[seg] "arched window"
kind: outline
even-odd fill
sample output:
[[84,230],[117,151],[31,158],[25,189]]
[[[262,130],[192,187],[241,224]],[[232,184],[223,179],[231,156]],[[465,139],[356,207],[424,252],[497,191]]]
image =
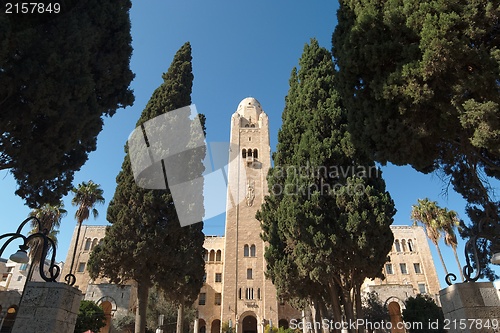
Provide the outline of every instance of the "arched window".
[[413,252],[414,251],[413,248],[412,240],[410,239],[408,239],[408,243],[407,241],[408,247],[410,252]]
[[249,125],[250,124],[245,124],[245,128],[246,126],[248,129]]
[[209,257],[209,261],[215,261],[215,252],[216,251],[212,250],[211,249]]
[[397,252],[401,252],[401,249],[399,240],[395,240],[395,248]]
[[248,257],[249,255],[249,247],[246,243],[244,246],[244,257]]
[[98,239],[96,238],[94,238],[92,242],[91,250],[92,249],[98,244]]
[[253,156],[252,152],[253,153],[252,149],[248,149],[248,157],[252,157]]
[[250,127],[254,128],[255,126],[255,124],[251,124]]
[[221,250],[217,250],[216,255],[216,261],[221,261]]
[[255,257],[256,255],[256,247],[253,243],[253,245],[251,245],[250,250],[250,255],[251,257]]
[[242,152],[242,158],[246,158],[247,154],[247,153],[246,149],[243,149]]
[[91,246],[91,239],[89,238],[87,238],[85,243],[84,250],[85,251],[89,251]]
[[254,148],[253,153],[254,158],[258,158],[258,151],[259,150],[255,149]]
[[402,250],[403,252],[407,252],[406,243],[407,242],[403,239],[401,242]]

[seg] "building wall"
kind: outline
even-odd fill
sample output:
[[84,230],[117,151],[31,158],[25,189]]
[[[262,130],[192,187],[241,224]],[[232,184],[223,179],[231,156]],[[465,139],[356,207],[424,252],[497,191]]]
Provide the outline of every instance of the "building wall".
[[390,297],[390,289],[395,290],[404,286],[403,288],[407,294],[403,300],[410,296],[414,296],[419,293],[425,293],[432,297],[439,305],[439,291],[441,288],[430,249],[428,240],[422,227],[418,226],[391,226],[394,236],[394,243],[391,251],[389,254],[390,260],[385,266],[383,271],[385,276],[384,280],[378,279],[365,281],[365,286],[374,285],[380,285],[392,287],[381,289],[389,291],[379,295],[384,302]]
[[[30,267],[30,264],[23,264],[14,262],[9,259],[2,263],[2,267],[0,267],[0,275],[2,278],[0,282],[0,290],[16,290],[23,291],[29,271]],[[40,282],[44,281],[40,275],[38,265],[34,270],[30,281]],[[56,263],[62,270],[64,266],[64,263]],[[56,280],[58,283],[61,279],[61,273]],[[46,262],[45,266],[45,270],[48,270],[49,265]]]
[[[216,302],[216,295],[222,295],[222,284],[224,265],[224,249],[225,245],[224,241],[224,237],[216,236],[206,236],[204,244],[204,248],[206,249],[205,258],[205,283],[199,294],[205,294],[205,296],[199,296],[195,306],[197,306],[199,318],[203,318],[206,323],[206,327],[211,327],[214,320],[220,320],[221,316],[221,302]],[[216,280],[216,274],[220,274],[221,280]],[[203,303],[203,297],[205,300]]]
[[[110,284],[108,280],[103,278],[92,280],[87,269],[87,264],[91,253],[93,249],[105,237],[106,226],[96,226],[82,225],[78,242],[76,245],[77,250],[74,261],[73,272],[76,278],[74,286],[80,290],[84,295],[84,299],[94,301],[104,309],[107,317],[107,326],[101,329],[100,333],[107,333],[111,331],[111,319],[118,316],[125,316],[130,312],[134,313],[136,305],[136,294],[135,287],[132,283],[128,285],[122,285]],[[76,225],[74,232],[66,258],[66,264],[62,272],[62,280],[69,273],[78,229]]]
[[[238,332],[249,329],[263,332],[263,326],[272,321],[276,324],[279,320],[278,305],[275,288],[269,280],[265,278],[264,242],[260,238],[260,222],[256,220],[255,216],[262,203],[267,192],[267,172],[270,166],[269,124],[267,115],[263,111],[259,102],[252,98],[247,98],[240,102],[236,111],[231,118],[231,127],[230,140],[231,148],[228,172],[229,186],[227,200],[225,235],[225,248],[224,271],[221,322],[227,322],[231,320]],[[256,319],[257,327],[253,324],[245,328],[242,327],[248,321],[255,323]]]
[[[200,320],[199,327],[201,332],[219,332],[220,324],[229,323],[238,332],[248,331],[263,332],[264,326],[273,323],[277,327],[280,320],[300,317],[300,313],[289,306],[278,302],[275,288],[265,276],[266,263],[264,257],[265,244],[260,237],[260,222],[254,218],[268,192],[266,177],[271,163],[269,137],[269,121],[259,102],[251,97],[241,101],[231,119],[229,168],[228,166],[228,190],[226,200],[226,212],[225,237],[207,238],[204,247],[210,252],[216,242],[218,248],[222,248],[223,262],[212,262],[209,255],[206,267],[207,279],[201,291],[201,304],[199,299],[197,305]],[[214,281],[214,274],[222,269],[222,283]],[[214,304],[215,295],[221,293],[222,304]]]
[[[78,242],[76,245],[77,250],[72,271],[76,278],[75,286],[85,295],[87,290],[87,286],[91,280],[90,276],[87,270],[87,265],[90,254],[94,246],[98,244],[105,235],[106,226],[96,226],[82,225]],[[77,236],[78,226],[76,226],[73,235],[68,251],[64,268],[62,271],[62,281],[64,281],[64,277],[69,273],[70,269]],[[102,280],[103,284],[108,281]]]

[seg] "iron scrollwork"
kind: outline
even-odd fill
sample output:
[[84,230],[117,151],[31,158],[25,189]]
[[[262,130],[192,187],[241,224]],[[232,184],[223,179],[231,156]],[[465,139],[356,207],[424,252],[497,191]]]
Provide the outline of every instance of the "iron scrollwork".
[[[19,251],[26,252],[29,248],[29,243],[38,238],[42,243],[39,268],[40,277],[47,282],[56,282],[57,279],[60,273],[60,267],[55,264],[56,254],[56,247],[54,241],[48,237],[49,230],[45,229],[41,230],[41,224],[38,218],[33,216],[24,220],[17,229],[15,233],[8,233],[0,236],[0,240],[7,238],[7,239],[0,249],[0,258],[4,251],[11,242],[20,238],[23,240],[23,244],[19,246]],[[20,232],[26,224],[31,221],[35,221],[37,232],[26,237]],[[52,252],[47,272],[44,268],[49,250],[50,248]]]
[[[481,270],[478,252],[478,243],[479,239],[483,239],[492,242],[490,247],[494,255],[500,253],[500,224],[493,219],[487,219],[480,222],[477,228],[477,232],[474,232],[467,242],[464,250],[465,254],[466,264],[462,269],[464,278],[464,282],[476,282],[481,276]],[[454,273],[448,273],[445,278],[446,283],[450,286],[456,281],[457,277]],[[471,261],[471,256],[472,256],[477,267],[474,267]]]

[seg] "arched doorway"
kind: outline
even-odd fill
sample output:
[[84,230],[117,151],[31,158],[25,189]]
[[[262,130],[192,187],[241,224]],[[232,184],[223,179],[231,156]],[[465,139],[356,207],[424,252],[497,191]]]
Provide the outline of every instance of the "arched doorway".
[[7,310],[7,312],[3,321],[3,324],[1,328],[1,332],[10,333],[14,325],[15,319],[17,315],[18,306],[12,305]]
[[278,323],[278,327],[281,328],[281,327],[285,329],[288,329],[289,327],[288,321],[285,319],[280,319]]
[[195,333],[206,333],[206,323],[204,319],[199,319],[198,324],[198,332]]
[[[397,301],[393,301],[388,304],[388,309],[392,326],[391,333],[403,333],[405,332],[404,327],[404,325],[400,324],[399,323],[403,323],[400,306]],[[399,329],[398,327],[398,323],[400,327]]]
[[103,310],[104,313],[106,318],[106,326],[102,328],[101,327],[100,333],[107,333],[110,331],[112,311],[113,307],[110,301],[105,301],[100,304],[100,305]]
[[242,333],[257,333],[257,320],[255,316],[251,315],[248,315],[242,319]]
[[219,319],[217,319],[213,321],[212,320],[211,333],[220,333],[221,327],[221,321]]

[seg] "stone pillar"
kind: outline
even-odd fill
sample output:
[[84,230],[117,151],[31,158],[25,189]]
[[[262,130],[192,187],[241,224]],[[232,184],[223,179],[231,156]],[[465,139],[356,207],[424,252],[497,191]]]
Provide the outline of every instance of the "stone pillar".
[[53,282],[28,282],[21,302],[12,333],[25,333],[29,332],[46,333],[64,333],[73,332],[75,326],[80,304],[82,297],[81,291],[73,287],[63,283]]
[[474,282],[470,283],[458,283],[448,287],[440,291],[440,298],[445,320],[445,328],[448,332],[473,333],[499,332],[500,328],[500,300],[494,287],[492,282]]

